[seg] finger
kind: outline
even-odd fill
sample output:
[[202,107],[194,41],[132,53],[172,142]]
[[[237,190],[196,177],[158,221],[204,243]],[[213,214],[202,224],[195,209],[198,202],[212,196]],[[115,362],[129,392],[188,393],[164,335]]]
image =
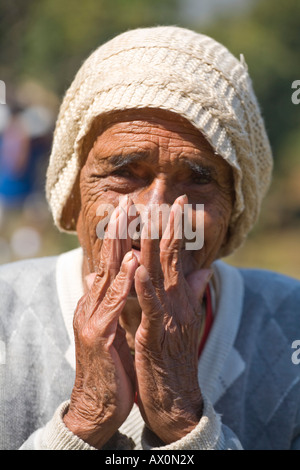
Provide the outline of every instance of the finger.
[[184,211],[184,206],[188,201],[186,195],[178,197],[172,206],[167,225],[160,243],[160,262],[161,264],[165,282],[165,289],[178,285],[178,282],[180,278],[184,280],[181,261],[181,255],[183,247],[183,243],[184,233],[183,229]]
[[120,206],[118,205],[113,212],[109,221],[102,244],[99,256],[99,263],[97,271],[97,275],[103,276],[103,283],[108,281],[115,276],[119,268],[117,260],[119,259],[119,247],[116,242],[116,238],[118,226],[118,221],[120,214]]
[[96,273],[92,273],[85,278],[86,283],[89,290],[87,300],[89,307],[85,311],[85,319],[89,319],[94,313],[103,299],[107,290],[119,272],[122,260],[124,256],[131,249],[131,241],[125,240],[125,245],[122,239],[123,245],[121,243],[120,237],[124,231],[124,227],[128,216],[128,211],[132,201],[127,198],[123,198],[113,212],[110,220],[107,229],[103,242],[100,254],[100,259],[98,269]]
[[163,275],[160,263],[160,243],[158,235],[155,230],[154,224],[152,222],[151,215],[149,211],[148,218],[143,227],[141,235],[141,247],[140,264],[145,267],[152,282],[155,288],[163,289]]
[[119,271],[122,260],[124,256],[131,248],[131,244],[127,234],[128,218],[128,211],[132,201],[127,196],[119,200],[119,204],[113,214],[107,228],[100,254],[100,267],[109,274],[109,280],[112,281],[116,276]]
[[[83,298],[80,306],[85,306],[79,310],[81,311],[80,315],[83,321],[87,322],[99,309],[102,302],[110,286],[108,278],[100,272],[96,273],[92,273],[85,277],[86,282],[89,289],[87,293]],[[121,278],[126,277],[125,272],[127,272],[127,265],[129,266],[133,258],[134,263],[138,266],[138,263],[134,256],[132,252],[126,254],[123,260],[119,274],[116,278],[120,282]],[[134,272],[130,274],[132,278],[131,283],[132,284],[134,276]],[[120,286],[121,291],[120,289],[119,293],[122,292],[122,286]]]
[[130,231],[129,228],[131,223],[136,217],[136,215],[132,209],[134,207],[134,203],[130,197],[126,195],[124,199],[122,200],[121,205],[120,211],[119,230],[118,237],[120,241],[121,251],[121,255],[120,262],[127,252],[131,251],[132,247],[132,239],[130,235]]
[[118,322],[119,317],[124,307],[134,279],[135,272],[138,266],[138,262],[132,251],[125,255],[118,274],[108,289],[101,303],[95,311],[94,314],[94,320],[97,328],[105,337],[110,338],[109,345],[113,342]]
[[130,198],[125,197],[120,200],[119,204],[115,209],[108,224],[104,239],[101,247],[99,263],[97,273],[99,277],[98,290],[98,294],[100,301],[104,296],[106,291],[119,272],[122,260],[126,253],[130,251],[132,246],[130,238],[126,234],[129,207],[133,204]]
[[154,341],[159,337],[162,331],[163,319],[163,313],[160,301],[158,298],[154,287],[147,270],[142,264],[135,272],[135,288],[140,306],[142,310],[142,317],[139,332],[143,338],[149,337]]

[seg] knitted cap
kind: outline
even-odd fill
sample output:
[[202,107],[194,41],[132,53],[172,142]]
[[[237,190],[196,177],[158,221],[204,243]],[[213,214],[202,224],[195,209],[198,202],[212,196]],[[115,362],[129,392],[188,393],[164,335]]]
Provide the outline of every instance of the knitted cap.
[[187,119],[207,138],[217,154],[224,158],[233,168],[235,187],[235,201],[230,224],[230,236],[221,256],[228,255],[241,244],[256,221],[259,213],[261,202],[270,182],[272,167],[272,155],[264,124],[243,57],[239,61],[222,45],[211,38],[183,28],[166,26],[132,30],[118,36],[95,50],[83,64],[65,96],[58,116],[47,175],[46,192],[55,223],[61,231],[75,231],[75,225],[62,217],[64,206],[71,193],[82,164],[81,154],[83,139],[88,133],[95,118],[103,113],[118,110],[152,107],[172,111]]

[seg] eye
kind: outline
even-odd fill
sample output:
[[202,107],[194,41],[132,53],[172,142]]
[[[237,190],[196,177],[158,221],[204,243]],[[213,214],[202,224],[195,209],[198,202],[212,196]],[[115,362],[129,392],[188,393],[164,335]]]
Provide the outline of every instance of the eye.
[[121,177],[128,178],[133,176],[131,171],[127,168],[121,168],[114,170],[111,174],[112,176],[116,176]]
[[205,171],[198,173],[193,173],[192,178],[193,185],[194,184],[199,185],[203,185],[210,184],[212,181],[212,177],[209,171]]
[[152,176],[148,169],[138,165],[134,165],[136,166],[123,166],[115,169],[111,171],[110,176],[112,176],[118,178],[128,179],[129,180],[133,183],[141,184],[142,182],[146,182],[150,181]]

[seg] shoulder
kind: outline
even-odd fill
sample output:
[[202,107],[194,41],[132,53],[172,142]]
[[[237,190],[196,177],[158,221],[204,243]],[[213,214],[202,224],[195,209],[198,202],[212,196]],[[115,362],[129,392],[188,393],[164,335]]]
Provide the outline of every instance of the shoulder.
[[37,305],[43,307],[52,300],[55,304],[56,292],[56,271],[57,257],[46,257],[44,258],[32,259],[19,261],[0,266],[0,324],[12,324],[17,321],[20,315],[31,309],[37,310]]
[[287,303],[284,305],[293,304],[299,313],[300,303],[300,281],[294,278],[276,272],[259,269],[244,269],[238,269],[244,281],[245,291],[246,295],[254,297],[261,297],[269,305],[278,306],[283,307],[283,302]]
[[[246,332],[253,328],[257,331],[263,332],[267,323],[277,324],[291,338],[295,335],[300,336],[300,281],[291,277],[272,271],[260,269],[240,268],[234,267],[222,261],[219,261],[215,264],[220,274],[221,281],[220,290],[225,296],[229,296],[231,302],[239,304],[241,309],[241,325],[245,326]],[[230,297],[228,292],[231,292]]]
[[300,338],[300,281],[291,277],[275,272],[259,269],[238,269],[239,272],[242,277],[244,286],[243,319],[242,323],[247,326],[245,330],[249,332],[252,328],[256,329],[256,333],[257,337],[265,337],[264,342],[269,334],[270,344],[274,344],[275,338],[277,343],[281,343],[278,338],[283,336],[289,345],[294,340]]
[[52,257],[47,257],[32,259],[23,260],[14,262],[8,264],[0,265],[0,282],[12,282],[17,279],[22,275],[27,274],[26,278],[31,277],[38,275],[41,276],[46,275],[55,268],[58,256],[54,256]]
[[233,283],[237,283],[238,291],[242,289],[245,296],[257,298],[262,296],[275,304],[285,299],[291,298],[294,301],[299,300],[300,292],[300,280],[288,276],[277,272],[263,269],[243,268],[235,267],[223,261],[218,260],[214,265],[219,273],[221,273],[222,282],[227,281],[231,284]]
[[57,259],[57,257],[46,257],[44,258],[32,259],[19,261],[0,266],[0,298],[2,301],[13,293],[17,297],[21,297],[24,301],[30,299],[35,291],[43,286],[46,288],[50,288],[55,280],[55,274]]
[[250,286],[251,284],[253,289],[264,287],[276,288],[277,287],[284,287],[289,289],[293,289],[300,290],[300,280],[299,280],[277,272],[263,269],[243,268],[237,268],[243,277],[246,284]]

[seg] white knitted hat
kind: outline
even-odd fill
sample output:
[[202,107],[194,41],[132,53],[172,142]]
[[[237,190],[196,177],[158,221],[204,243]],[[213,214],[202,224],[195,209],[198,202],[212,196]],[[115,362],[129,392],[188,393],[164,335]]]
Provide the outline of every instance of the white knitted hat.
[[82,164],[81,152],[83,139],[88,133],[95,118],[103,113],[118,110],[152,107],[172,111],[184,117],[205,135],[217,154],[223,157],[233,168],[235,184],[235,203],[230,225],[230,237],[221,255],[228,255],[241,244],[256,221],[259,213],[261,202],[270,183],[272,167],[272,155],[264,124],[243,57],[239,61],[223,46],[211,38],[183,28],[166,26],[132,30],[120,35],[98,48],[83,64],[66,94],[61,107],[56,126],[48,170],[46,192],[55,223],[61,231],[75,232],[74,222],[65,220],[61,215],[72,190]]

